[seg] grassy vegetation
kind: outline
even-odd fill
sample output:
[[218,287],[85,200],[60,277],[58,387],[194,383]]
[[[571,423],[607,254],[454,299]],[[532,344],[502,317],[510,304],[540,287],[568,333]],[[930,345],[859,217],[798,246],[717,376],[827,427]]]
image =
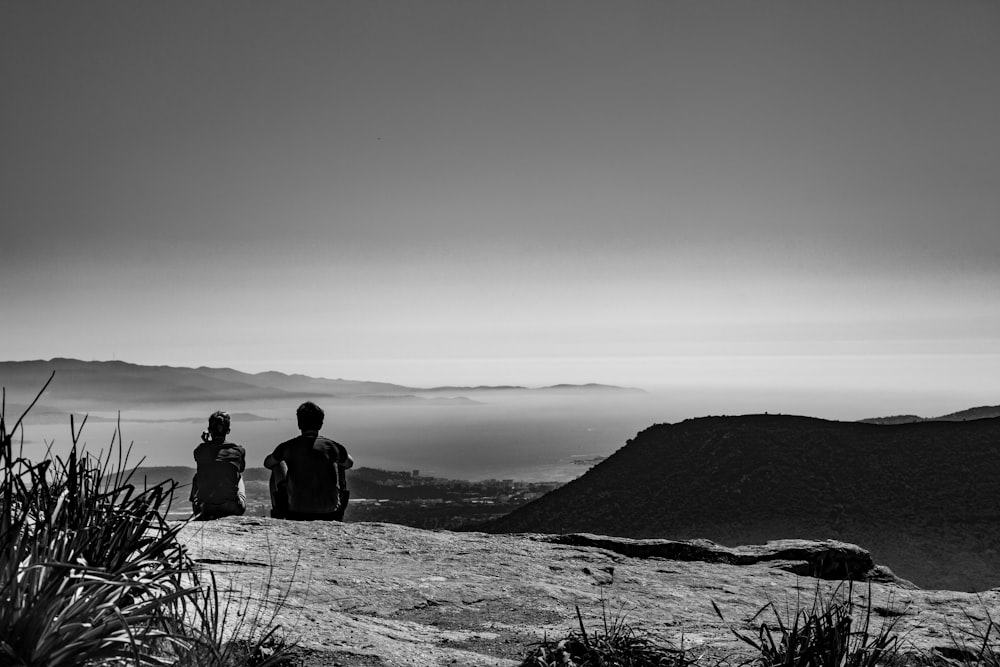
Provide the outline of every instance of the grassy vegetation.
[[522,662],[520,667],[691,667],[697,663],[684,649],[656,644],[629,625],[621,614],[610,619],[602,599],[603,630],[587,632],[578,606],[577,615],[579,632],[572,632],[565,638],[554,641],[544,641],[534,647]]
[[268,627],[260,615],[227,627],[228,605],[220,602],[213,579],[204,580],[177,537],[185,523],[165,521],[177,483],[167,482],[140,490],[132,481],[119,430],[106,455],[89,456],[78,444],[83,425],[70,421],[72,446],[66,460],[50,454],[38,462],[23,458],[20,444],[15,452],[14,438],[23,425],[24,413],[8,430],[4,394],[0,414],[0,664],[16,667],[171,665],[207,667],[268,666],[286,664],[288,647],[279,627]]
[[982,614],[966,611],[965,617],[969,627],[951,629],[949,633],[951,641],[950,650],[944,652],[943,658],[953,665],[959,665],[963,667],[1000,667],[1000,625],[983,605]]
[[[902,653],[900,639],[894,630],[900,615],[892,614],[876,627],[872,624],[873,616],[870,591],[865,606],[859,607],[854,601],[853,582],[847,582],[847,595],[842,595],[843,583],[827,598],[817,587],[811,607],[781,614],[774,603],[767,603],[754,617],[754,621],[762,616],[771,616],[760,622],[755,637],[730,626],[735,636],[751,647],[759,656],[753,661],[763,667],[871,667],[900,664]],[[724,620],[721,610],[712,602],[716,613]]]
[[602,599],[603,630],[587,632],[577,607],[578,631],[571,631],[562,639],[544,641],[531,647],[519,667],[718,667],[734,664],[738,667],[1000,667],[1000,626],[984,605],[981,613],[966,612],[967,628],[951,628],[948,644],[927,654],[905,644],[905,637],[896,633],[898,621],[906,610],[873,608],[870,593],[863,604],[856,603],[851,582],[842,582],[831,595],[823,595],[818,586],[809,606],[782,610],[771,601],[745,623],[752,631],[742,630],[727,621],[716,603],[711,603],[716,613],[740,641],[750,648],[750,657],[706,659],[680,647],[655,643],[643,633],[626,623],[620,615],[609,621]]

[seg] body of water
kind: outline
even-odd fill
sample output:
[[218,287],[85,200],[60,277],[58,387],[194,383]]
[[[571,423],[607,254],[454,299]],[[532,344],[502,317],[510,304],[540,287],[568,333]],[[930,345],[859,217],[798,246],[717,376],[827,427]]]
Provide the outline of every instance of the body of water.
[[[657,408],[646,396],[639,395],[638,400],[588,401],[547,398],[466,405],[385,403],[375,404],[327,402],[324,434],[346,445],[359,466],[396,470],[419,470],[421,475],[476,480],[489,478],[540,481],[569,481],[588,469],[574,461],[608,455],[656,419]],[[124,447],[131,446],[130,463],[151,466],[193,465],[193,451],[212,411],[225,408],[234,415],[230,439],[247,448],[247,466],[258,467],[279,442],[297,435],[293,405],[279,407],[249,403],[236,403],[224,406],[191,405],[122,411],[120,426]],[[51,444],[53,453],[63,455],[71,443],[69,419],[33,421],[29,415],[24,428],[25,455],[38,459]],[[80,438],[90,452],[107,451],[116,440],[116,413],[92,411]],[[253,414],[256,418],[241,417],[239,413]]]

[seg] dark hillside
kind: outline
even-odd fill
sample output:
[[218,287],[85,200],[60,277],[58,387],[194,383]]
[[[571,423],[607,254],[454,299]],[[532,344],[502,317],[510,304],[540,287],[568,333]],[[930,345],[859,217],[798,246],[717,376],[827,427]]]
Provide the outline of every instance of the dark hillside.
[[801,417],[760,415],[737,417],[712,417],[650,427],[583,476],[485,527],[488,532],[589,532],[630,537],[705,538],[730,545],[756,543],[779,538],[834,538],[865,545],[877,560],[921,586],[981,590],[1000,585],[1000,419],[884,425],[827,421]]

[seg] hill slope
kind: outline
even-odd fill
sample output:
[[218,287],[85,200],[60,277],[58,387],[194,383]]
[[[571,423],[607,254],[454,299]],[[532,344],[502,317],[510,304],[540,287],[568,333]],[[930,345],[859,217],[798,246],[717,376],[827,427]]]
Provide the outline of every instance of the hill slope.
[[787,537],[832,538],[867,545],[878,562],[887,564],[899,575],[926,587],[982,590],[1000,585],[1000,419],[884,425],[827,421],[803,417],[761,415],[737,417],[711,417],[653,426],[581,477],[485,527],[489,532],[591,532],[630,537],[705,538],[728,544],[760,542]]

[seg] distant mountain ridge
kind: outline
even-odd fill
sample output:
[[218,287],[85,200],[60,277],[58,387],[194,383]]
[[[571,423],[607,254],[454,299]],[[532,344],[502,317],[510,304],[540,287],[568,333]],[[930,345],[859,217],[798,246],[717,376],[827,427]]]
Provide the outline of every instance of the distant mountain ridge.
[[63,358],[48,360],[0,362],[0,386],[7,388],[7,395],[25,401],[36,394],[50,374],[55,371],[57,377],[45,394],[52,400],[73,403],[85,396],[88,404],[101,403],[115,409],[139,403],[161,405],[184,401],[203,401],[223,397],[231,400],[326,397],[350,399],[374,398],[404,400],[442,400],[441,393],[477,393],[489,391],[563,391],[568,390],[641,391],[606,385],[560,385],[535,389],[513,386],[446,387],[418,388],[382,382],[321,378],[271,371],[248,373],[229,368],[149,366],[120,361],[85,361]]
[[1000,419],[923,422],[890,426],[775,415],[753,415],[738,417],[710,417],[649,427],[583,476],[483,528],[489,532],[595,533],[638,538],[707,539],[731,545],[785,538],[838,539],[867,545],[879,562],[889,565],[897,574],[924,586],[964,590],[1000,587]]
[[929,421],[962,421],[1000,417],[1000,406],[980,406],[952,413],[938,417],[926,418],[915,415],[899,415],[870,418],[859,420],[863,423],[882,424],[899,424]]

